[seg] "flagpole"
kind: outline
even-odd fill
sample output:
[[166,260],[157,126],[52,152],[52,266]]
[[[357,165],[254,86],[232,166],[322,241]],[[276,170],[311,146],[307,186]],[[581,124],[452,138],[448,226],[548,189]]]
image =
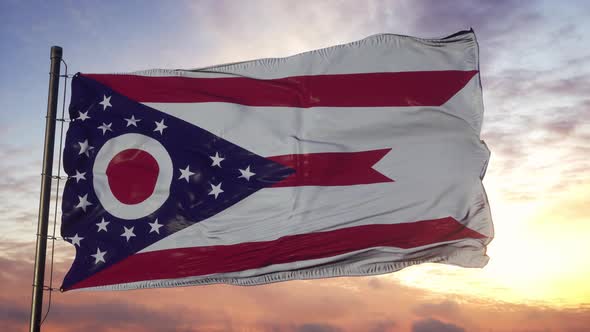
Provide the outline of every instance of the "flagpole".
[[60,72],[60,66],[62,58],[62,48],[58,46],[52,46],[50,56],[50,73],[47,111],[45,133],[44,151],[38,220],[34,274],[30,322],[30,332],[40,332],[41,314],[43,303],[44,280],[45,268],[47,239],[48,235],[48,223],[52,174],[56,119]]

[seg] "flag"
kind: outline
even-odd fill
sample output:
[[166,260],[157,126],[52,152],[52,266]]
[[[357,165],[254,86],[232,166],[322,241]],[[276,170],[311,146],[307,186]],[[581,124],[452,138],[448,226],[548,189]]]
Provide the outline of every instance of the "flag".
[[75,74],[69,111],[72,121],[67,131],[63,165],[69,177],[63,192],[61,235],[76,248],[76,256],[61,289],[128,289],[221,283],[252,285],[296,279],[383,274],[421,263],[434,262],[481,268],[487,263],[486,247],[493,237],[490,209],[482,183],[490,152],[480,138],[483,108],[479,71],[478,46],[473,31],[463,31],[442,39],[423,39],[390,34],[375,35],[359,41],[281,58],[262,59],[191,70],[151,70],[122,74]]

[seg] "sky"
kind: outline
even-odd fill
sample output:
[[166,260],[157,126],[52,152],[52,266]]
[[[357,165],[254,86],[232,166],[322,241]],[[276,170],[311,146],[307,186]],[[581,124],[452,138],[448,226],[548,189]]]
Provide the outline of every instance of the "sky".
[[[496,236],[487,250],[491,260],[484,269],[468,269],[428,263],[383,276],[285,282],[253,287],[219,285],[120,292],[82,292],[54,293],[44,331],[294,331],[302,332],[353,331],[463,332],[467,331],[578,332],[590,330],[590,122],[590,1],[523,1],[513,0],[481,1],[303,1],[32,1],[0,0],[0,184],[0,325],[2,331],[24,331],[28,326],[49,67],[49,50],[52,45],[62,46],[70,75],[78,71],[99,73],[124,72],[154,68],[187,69],[265,57],[280,57],[356,40],[378,33],[394,33],[428,38],[445,36],[472,26],[479,41],[485,112],[482,136],[492,153],[484,184],[490,200]],[[55,242],[54,287],[59,285],[75,254],[70,244]]]

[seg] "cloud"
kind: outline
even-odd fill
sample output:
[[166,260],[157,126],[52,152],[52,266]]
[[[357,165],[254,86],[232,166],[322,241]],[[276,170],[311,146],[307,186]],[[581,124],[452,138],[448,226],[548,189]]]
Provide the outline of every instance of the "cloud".
[[309,324],[304,324],[296,328],[295,332],[338,332],[343,331],[339,328],[335,327],[331,325],[326,324],[308,323]]
[[[286,56],[317,48],[325,47],[365,37],[371,29],[368,25],[371,14],[371,5],[354,1],[340,1],[336,7],[333,2],[320,2],[307,0],[294,2],[257,1],[255,6],[250,3],[222,1],[208,4],[197,4],[189,5],[198,25],[198,29],[206,29],[209,33],[204,37],[209,43],[207,57],[208,65],[222,62],[237,61],[260,57],[271,57]],[[231,21],[231,25],[218,23]],[[266,27],[276,27],[271,30]],[[341,23],[346,19],[346,24]]]
[[[578,101],[568,101],[564,106],[552,108],[552,110],[547,112],[547,120],[542,123],[543,129],[549,133],[554,134],[559,139],[563,139],[572,136],[576,136],[580,134],[575,131],[590,121],[590,99],[586,99],[587,94],[580,93],[579,97],[584,98]],[[587,86],[590,90],[590,79],[587,79]]]
[[[581,98],[587,98],[586,92],[590,86],[590,80],[586,74],[581,74],[580,72],[588,71],[589,66],[569,65],[566,59],[561,62],[555,63],[555,67],[548,69],[530,67],[526,69],[516,68],[509,68],[492,75],[486,75],[485,78],[484,88],[489,89],[495,99],[508,101],[513,103],[516,101],[528,100],[532,102],[532,106],[544,106],[541,101],[549,99],[553,96],[559,97],[559,101],[567,100],[566,97]],[[540,100],[529,99],[531,98],[540,98]],[[575,70],[578,73],[572,74]],[[549,105],[553,107],[555,103]]]
[[[403,286],[391,278],[380,277],[377,289],[372,278],[339,278],[324,280],[286,282],[262,286],[246,287],[220,285],[180,288],[111,292],[79,292],[54,293],[52,308],[45,326],[48,331],[77,331],[87,329],[94,331],[130,330],[137,331],[238,331],[245,330],[286,332],[317,331],[369,331],[373,332],[408,331],[422,332],[427,331],[452,332],[477,330],[482,326],[491,326],[498,332],[519,331],[541,329],[582,329],[590,324],[590,307],[560,309],[512,304],[459,296],[450,297]],[[30,303],[27,295],[31,292],[32,263],[16,259],[0,259],[0,284],[7,285],[0,296],[0,324],[4,331],[18,331],[26,328]],[[68,266],[68,262],[55,264],[55,281],[59,282]]]
[[366,331],[371,332],[389,332],[395,330],[395,329],[398,325],[395,321],[391,320],[382,320],[384,321],[379,321],[373,322],[368,324],[367,327]]
[[539,8],[539,1],[532,1],[504,0],[491,2],[483,0],[464,0],[456,1],[451,5],[444,2],[433,0],[426,1],[408,1],[406,14],[414,18],[410,23],[414,34],[418,33],[429,36],[440,36],[441,32],[468,28],[472,27],[476,32],[480,47],[482,72],[486,75],[497,68],[504,67],[506,62],[511,60],[517,50],[530,48],[534,42],[530,37],[530,35],[546,28],[546,20],[543,13]]
[[[16,282],[20,282],[25,275],[29,275],[29,277],[32,281],[32,274],[33,270],[32,261],[26,262],[22,260],[18,260],[4,257],[0,256],[0,280],[7,282],[7,284],[11,284]],[[24,263],[30,263],[28,264],[22,264]]]
[[397,324],[395,321],[386,319],[382,320],[370,321],[371,317],[367,317],[367,320],[362,320],[358,322],[359,324],[348,326],[339,326],[333,323],[320,323],[316,322],[302,323],[282,323],[278,321],[272,322],[260,322],[255,328],[260,331],[279,332],[333,332],[356,331],[379,332],[388,332],[396,330]]
[[[569,76],[569,65],[563,65],[554,69],[505,70],[497,76],[488,77],[488,84],[484,88],[484,93],[487,97],[486,110],[486,121],[482,135],[492,152],[492,159],[487,176],[497,187],[508,201],[524,201],[533,202],[551,196],[552,201],[557,196],[566,194],[570,188],[590,182],[589,170],[590,163],[584,156],[584,151],[590,148],[588,137],[589,128],[586,124],[590,121],[590,103],[586,93],[590,88],[590,80],[587,75]],[[590,68],[581,67],[576,70],[590,73]],[[542,197],[538,196],[539,192],[547,193]]]
[[[541,19],[541,15],[536,8],[535,1],[529,1],[525,3],[517,0],[505,0],[490,2],[483,0],[476,1],[464,0],[454,2],[452,6],[435,0],[413,2],[414,9],[414,13],[417,18],[414,23],[417,30],[435,31],[448,30],[455,28],[456,22],[460,22],[469,26],[472,26],[486,35],[502,35],[516,27],[529,26],[537,22]],[[497,24],[500,16],[506,24]]]
[[89,323],[94,326],[94,331],[109,330],[113,327],[122,330],[131,330],[136,329],[148,331],[161,331],[166,329],[175,330],[192,326],[191,331],[197,331],[202,322],[206,320],[200,312],[196,310],[191,310],[190,315],[179,306],[175,308],[170,308],[166,311],[153,309],[145,306],[139,303],[130,303],[113,300],[96,303],[71,304],[61,303],[56,303],[54,308],[52,308],[47,324],[56,324],[68,326],[73,330],[76,330],[78,326],[83,326]]
[[383,282],[379,279],[377,278],[370,278],[368,282],[368,286],[375,289],[382,289],[384,286]]
[[426,319],[414,322],[412,326],[412,332],[465,332],[465,329],[459,326],[449,323],[445,323],[441,321],[431,318]]
[[5,327],[6,325],[11,326],[19,325],[28,320],[30,311],[21,306],[16,306],[12,303],[11,299],[5,298],[0,298],[0,321]]
[[418,306],[413,309],[413,312],[417,315],[424,317],[433,316],[448,318],[455,317],[459,315],[460,311],[459,305],[455,302],[451,300],[446,300],[439,303],[425,303]]

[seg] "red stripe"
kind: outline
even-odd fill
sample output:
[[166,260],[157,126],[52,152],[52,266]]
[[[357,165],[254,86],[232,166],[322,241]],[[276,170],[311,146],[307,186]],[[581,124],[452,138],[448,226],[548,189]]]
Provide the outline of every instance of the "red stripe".
[[266,158],[289,167],[295,170],[293,174],[282,181],[275,184],[273,187],[315,186],[341,186],[389,182],[394,181],[372,168],[372,166],[385,156],[391,149],[383,149],[378,150],[357,152],[300,154],[277,156]]
[[330,231],[286,236],[272,241],[256,242],[203,247],[180,248],[136,254],[74,285],[70,289],[91,287],[148,280],[169,279],[239,271],[263,267],[271,265],[335,256],[349,252],[374,247],[394,247],[407,249],[442,242],[469,238],[480,239],[486,236],[464,226],[453,218],[449,217],[440,219],[398,224],[376,225],[365,225]]
[[138,102],[178,103],[183,102],[224,102],[252,106],[276,106],[305,108],[322,106],[343,107],[365,106],[369,107],[390,106],[439,106],[443,104],[465,86],[478,71],[425,71],[421,72],[401,72],[298,76],[275,79],[257,79],[245,77],[214,78],[152,77],[132,75],[88,74],[83,75],[87,76]]

